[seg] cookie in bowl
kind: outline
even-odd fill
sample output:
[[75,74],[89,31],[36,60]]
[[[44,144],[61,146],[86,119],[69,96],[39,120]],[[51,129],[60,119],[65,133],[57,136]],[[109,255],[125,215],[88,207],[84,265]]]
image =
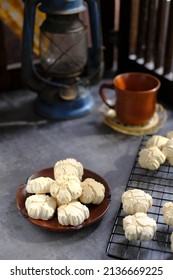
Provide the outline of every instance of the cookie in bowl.
[[78,226],[84,222],[85,220],[89,218],[90,214],[88,207],[84,205],[78,201],[73,201],[68,204],[62,205],[58,207],[57,212],[58,221],[61,225],[66,226],[70,225],[73,226]]
[[81,196],[79,198],[80,201],[85,204],[91,204],[89,203],[95,204],[99,204],[103,201],[105,194],[105,189],[104,185],[92,178],[86,178],[82,183],[81,181],[82,192]]
[[64,204],[66,204],[70,202],[79,198],[82,192],[80,181],[77,176],[72,175],[67,177],[60,177],[56,180],[55,184],[52,184],[50,188],[50,195],[57,199],[57,202],[58,206]]
[[31,179],[30,178],[27,182],[26,187],[26,191],[29,193],[38,194],[42,194],[49,193],[50,191],[50,187],[55,181],[49,177],[42,177],[42,176],[37,178]]
[[79,178],[79,180],[82,180],[83,173],[84,171],[83,166],[80,162],[73,158],[66,158],[68,159],[61,160],[56,162],[54,166],[54,174],[55,180],[56,180],[60,179],[58,178],[65,175],[66,176],[73,175]]
[[52,197],[48,195],[44,194],[35,194],[28,197],[27,198],[25,202],[25,206],[28,214],[31,218],[35,219],[48,220],[52,218],[55,213],[55,211],[57,207],[56,200]]

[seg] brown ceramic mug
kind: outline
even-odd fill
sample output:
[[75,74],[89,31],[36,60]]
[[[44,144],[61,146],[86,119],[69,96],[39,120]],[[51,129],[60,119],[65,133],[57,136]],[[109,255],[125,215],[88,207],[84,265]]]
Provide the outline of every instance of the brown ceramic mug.
[[[113,80],[113,82],[106,82],[102,84],[99,90],[99,93],[104,103],[108,106],[116,111],[116,115],[119,120],[125,124],[130,125],[145,125],[152,117],[155,111],[157,97],[157,93],[159,89],[161,84],[159,80],[154,76],[146,73],[136,72],[128,72],[130,73],[125,73],[117,75]],[[116,101],[114,105],[110,105],[107,97],[108,91],[106,95],[105,90],[107,88],[115,90]]]

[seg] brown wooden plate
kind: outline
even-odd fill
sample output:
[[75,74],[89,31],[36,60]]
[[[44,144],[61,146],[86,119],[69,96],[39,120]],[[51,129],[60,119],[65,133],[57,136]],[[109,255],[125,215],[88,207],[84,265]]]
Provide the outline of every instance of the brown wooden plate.
[[[84,169],[84,174],[82,180],[84,180],[87,178],[92,178],[101,183],[105,186],[105,195],[104,199],[101,204],[97,205],[90,204],[86,206],[89,208],[90,213],[90,217],[86,220],[80,225],[76,227],[74,226],[63,226],[59,224],[56,213],[53,218],[47,221],[42,220],[38,219],[34,219],[28,216],[25,206],[25,202],[26,198],[30,195],[26,190],[26,184],[21,184],[18,188],[16,199],[18,209],[19,209],[24,216],[26,218],[32,223],[42,228],[47,230],[58,231],[66,231],[77,230],[91,225],[96,222],[100,220],[107,211],[110,205],[111,197],[111,192],[109,187],[105,180],[99,175],[94,172],[87,169]],[[53,168],[54,167],[50,167],[39,171],[33,174],[28,179],[32,179],[43,176],[44,177],[49,177],[53,179],[54,179]]]

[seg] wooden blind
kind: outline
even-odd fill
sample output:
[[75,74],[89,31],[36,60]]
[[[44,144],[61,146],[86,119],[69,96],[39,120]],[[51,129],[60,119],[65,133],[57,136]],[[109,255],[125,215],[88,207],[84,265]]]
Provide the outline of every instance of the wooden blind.
[[129,49],[129,59],[134,60],[139,64],[152,71],[154,71],[159,75],[163,76],[167,79],[173,81],[173,0],[132,0],[131,14],[130,27],[130,36],[129,40],[130,44]]

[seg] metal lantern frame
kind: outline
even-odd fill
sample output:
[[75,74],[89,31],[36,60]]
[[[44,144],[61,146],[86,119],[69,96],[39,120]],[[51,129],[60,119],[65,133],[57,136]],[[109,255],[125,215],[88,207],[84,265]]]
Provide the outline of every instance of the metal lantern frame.
[[[90,81],[96,77],[101,77],[103,70],[102,37],[100,14],[100,5],[99,0],[89,0],[85,1],[87,5],[89,14],[91,34],[92,46],[88,48],[88,57],[85,69],[85,73],[80,76],[75,82],[75,86],[77,87],[79,92],[78,96],[75,100],[67,101],[63,101],[60,99],[55,100],[53,97],[55,92],[61,89],[68,89],[70,84],[65,83],[60,80],[48,79],[41,75],[36,64],[33,63],[33,44],[36,10],[39,6],[40,11],[41,11],[47,15],[51,14],[54,15],[59,14],[64,15],[80,13],[85,9],[84,1],[78,0],[24,0],[25,4],[24,11],[23,40],[22,45],[22,79],[25,85],[32,90],[38,93],[38,96],[36,106],[38,113],[54,119],[63,119],[81,116],[91,111],[94,101],[90,91]],[[44,99],[44,92],[46,97]]]

